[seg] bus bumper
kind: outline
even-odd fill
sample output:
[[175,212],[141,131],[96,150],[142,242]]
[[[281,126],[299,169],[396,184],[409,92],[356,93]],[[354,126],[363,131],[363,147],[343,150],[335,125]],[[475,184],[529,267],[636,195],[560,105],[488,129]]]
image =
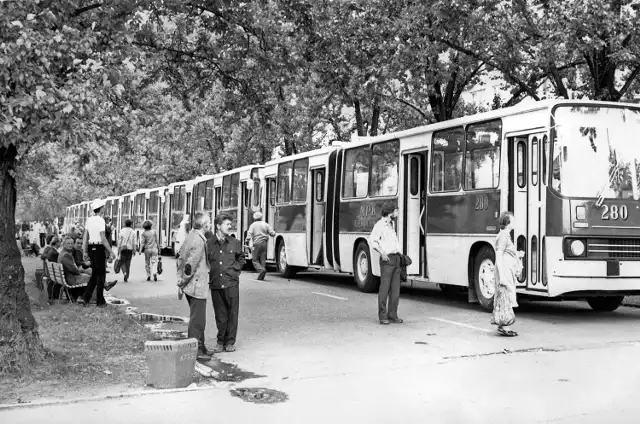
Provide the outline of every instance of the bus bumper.
[[561,237],[546,237],[547,258],[547,285],[549,297],[578,297],[623,295],[640,294],[640,261],[620,260],[607,264],[608,260],[570,259],[564,259]]

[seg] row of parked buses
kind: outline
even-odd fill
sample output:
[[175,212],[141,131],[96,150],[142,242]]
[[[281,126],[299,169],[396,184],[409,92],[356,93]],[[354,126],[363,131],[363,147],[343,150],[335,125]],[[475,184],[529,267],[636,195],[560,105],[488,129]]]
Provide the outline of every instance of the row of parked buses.
[[[277,232],[268,245],[268,260],[283,276],[291,277],[303,269],[321,269],[353,274],[357,286],[367,292],[376,291],[380,273],[378,254],[371,249],[367,239],[385,201],[397,202],[400,213],[395,226],[404,252],[414,260],[407,270],[407,285],[419,287],[437,282],[442,288],[467,287],[483,307],[491,309],[494,290],[494,240],[498,231],[497,218],[503,209],[515,212],[514,244],[525,252],[522,275],[518,281],[518,293],[542,298],[585,299],[595,310],[613,310],[621,304],[624,295],[640,293],[640,108],[629,104],[580,101],[541,101],[328,147],[270,161],[263,165],[253,165],[152,189],[143,189],[118,197],[108,198],[105,214],[121,229],[126,218],[132,218],[138,232],[144,219],[151,219],[160,233],[162,248],[172,249],[178,226],[184,215],[203,212],[213,216],[224,212],[232,217],[234,235],[243,240],[254,211],[260,211]],[[88,201],[69,207],[69,222],[86,218]]]

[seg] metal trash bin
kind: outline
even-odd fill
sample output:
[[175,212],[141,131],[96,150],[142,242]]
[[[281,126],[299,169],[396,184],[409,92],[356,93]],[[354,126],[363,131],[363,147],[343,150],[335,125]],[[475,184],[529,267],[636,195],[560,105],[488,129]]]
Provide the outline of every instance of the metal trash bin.
[[195,368],[195,364],[197,357],[198,341],[194,338],[176,341],[167,340],[161,341],[149,341],[145,342],[145,351],[150,374],[148,383],[156,388],[174,388],[185,387],[193,382],[193,375]]

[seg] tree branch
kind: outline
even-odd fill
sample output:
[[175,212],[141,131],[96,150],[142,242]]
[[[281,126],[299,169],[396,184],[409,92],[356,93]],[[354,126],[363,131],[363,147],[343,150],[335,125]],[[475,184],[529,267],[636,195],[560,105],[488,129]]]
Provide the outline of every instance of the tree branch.
[[71,15],[72,17],[76,17],[84,13],[97,8],[102,7],[104,3],[100,2],[98,3],[91,4],[81,8],[76,9]]

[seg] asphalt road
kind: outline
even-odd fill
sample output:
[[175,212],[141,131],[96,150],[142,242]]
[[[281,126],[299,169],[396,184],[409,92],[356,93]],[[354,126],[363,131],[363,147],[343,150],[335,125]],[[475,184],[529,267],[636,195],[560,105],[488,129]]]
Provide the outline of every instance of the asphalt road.
[[[515,338],[498,337],[489,321],[491,315],[466,302],[466,296],[447,296],[438,289],[403,290],[399,309],[404,324],[381,326],[377,321],[376,296],[359,292],[349,276],[321,273],[302,273],[295,279],[283,279],[270,272],[264,282],[254,280],[256,273],[244,272],[241,278],[240,324],[236,352],[219,354],[218,358],[264,377],[245,380],[233,387],[264,387],[287,393],[288,401],[273,405],[255,405],[230,396],[228,384],[201,391],[144,396],[75,404],[0,411],[0,423],[67,422],[70,413],[97,424],[103,422],[168,423],[192,419],[210,422],[356,422],[517,423],[558,422],[563,423],[640,422],[640,407],[633,396],[640,387],[640,372],[635,359],[640,353],[640,309],[624,307],[613,313],[595,313],[583,302],[521,302],[515,327],[521,335]],[[139,311],[189,316],[186,301],[177,301],[172,259],[163,258],[166,271],[158,282],[144,282],[142,257],[136,257],[130,283],[119,283],[111,292],[130,301]],[[215,324],[210,301],[208,306],[207,345],[215,345]]]

